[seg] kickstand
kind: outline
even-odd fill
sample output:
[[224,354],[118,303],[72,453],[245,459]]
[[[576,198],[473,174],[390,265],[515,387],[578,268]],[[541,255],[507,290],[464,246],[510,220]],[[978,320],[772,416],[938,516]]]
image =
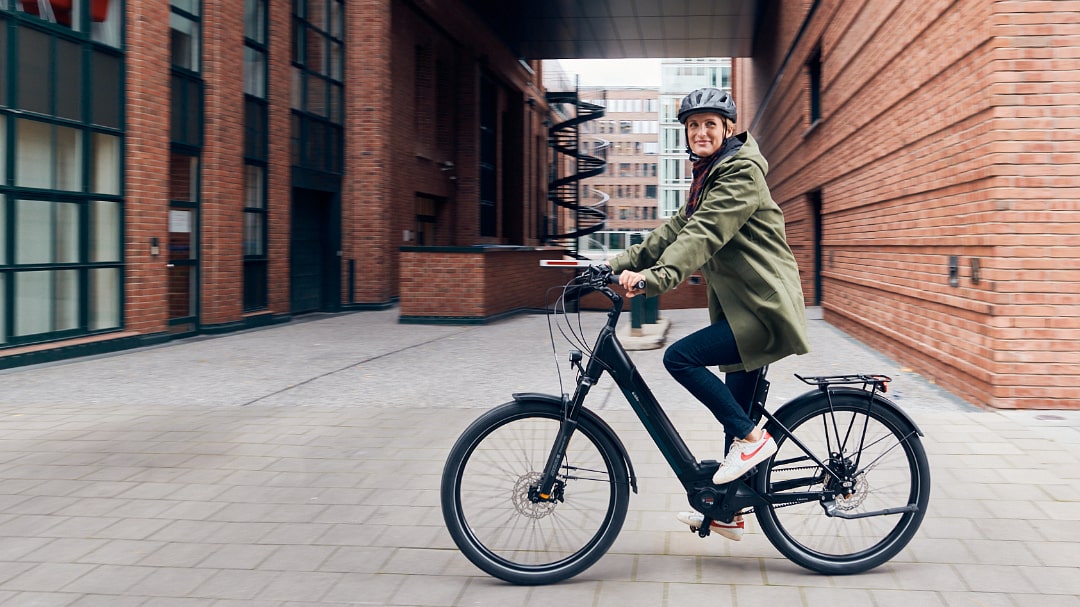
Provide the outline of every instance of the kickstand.
[[702,538],[708,537],[710,535],[710,531],[712,519],[706,516],[703,520],[702,524],[697,530],[697,534]]

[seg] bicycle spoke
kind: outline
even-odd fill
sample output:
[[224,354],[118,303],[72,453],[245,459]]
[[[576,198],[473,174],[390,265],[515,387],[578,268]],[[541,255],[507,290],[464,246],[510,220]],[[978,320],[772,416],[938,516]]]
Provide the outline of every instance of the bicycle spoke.
[[[790,437],[781,437],[779,449],[768,472],[768,486],[777,500],[783,500],[784,492],[832,491],[836,512],[852,515],[908,506],[915,479],[905,444],[911,435],[898,435],[874,416],[849,406],[837,407],[831,404],[791,429],[791,435],[838,474],[854,484],[848,490],[818,465],[797,465],[812,460]],[[895,532],[904,519],[901,515],[884,515],[850,519],[827,515],[819,502],[795,502],[772,506],[771,514],[782,533],[800,549],[825,558],[843,558],[872,551]],[[854,462],[863,462],[857,471]]]
[[561,483],[562,501],[532,503],[528,493],[538,480],[560,425],[558,420],[533,418],[510,423],[490,433],[473,452],[463,471],[460,500],[463,515],[477,541],[493,554],[508,561],[533,566],[547,565],[570,557],[590,543],[591,539],[604,525],[604,518],[610,506],[613,480],[603,457],[594,443],[578,432],[569,443],[557,480]]

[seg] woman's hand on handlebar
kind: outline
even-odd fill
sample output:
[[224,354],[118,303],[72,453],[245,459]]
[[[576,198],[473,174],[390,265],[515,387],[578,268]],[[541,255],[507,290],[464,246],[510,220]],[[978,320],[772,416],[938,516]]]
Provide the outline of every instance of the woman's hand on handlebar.
[[644,293],[644,276],[636,272],[625,270],[618,275],[619,283],[626,291],[626,297],[631,298],[636,295]]

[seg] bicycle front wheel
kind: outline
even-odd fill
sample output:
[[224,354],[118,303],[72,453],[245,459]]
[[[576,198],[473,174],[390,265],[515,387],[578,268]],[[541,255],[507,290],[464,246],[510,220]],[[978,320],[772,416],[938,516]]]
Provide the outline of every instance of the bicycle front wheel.
[[629,488],[627,468],[620,452],[602,430],[583,418],[564,452],[552,501],[537,500],[534,493],[561,426],[562,408],[545,402],[512,402],[501,406],[480,417],[460,437],[450,453],[443,471],[441,496],[443,513],[448,530],[459,548],[476,566],[493,576],[517,584],[545,584],[567,579],[585,570],[606,552],[622,527],[628,506]]
[[[877,567],[897,554],[910,541],[925,515],[930,489],[929,465],[917,432],[888,405],[876,403],[868,408],[867,395],[833,394],[830,403],[823,395],[779,418],[791,433],[776,432],[778,451],[757,478],[758,490],[782,499],[785,494],[791,495],[791,502],[755,508],[762,530],[780,552],[803,567],[826,574],[854,574]],[[805,495],[834,491],[833,516],[828,515],[824,504],[818,500],[806,501]],[[791,437],[796,438],[827,467],[820,466]]]

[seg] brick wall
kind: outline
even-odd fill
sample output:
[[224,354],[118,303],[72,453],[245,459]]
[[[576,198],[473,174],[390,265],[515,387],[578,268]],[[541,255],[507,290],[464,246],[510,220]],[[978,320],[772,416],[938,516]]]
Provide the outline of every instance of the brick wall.
[[268,253],[268,309],[275,313],[287,313],[290,308],[290,256],[289,251],[291,204],[291,139],[283,134],[290,133],[291,77],[291,0],[269,0],[268,17],[269,60],[267,88],[268,116],[268,132],[272,134],[268,139],[267,191]]
[[243,90],[244,30],[243,12],[230,3],[206,2],[204,8],[202,22],[203,43],[204,113],[204,143],[202,153],[200,221],[201,324],[212,326],[236,321],[240,318],[243,300],[243,253],[242,248],[244,195],[243,188],[244,94]]
[[[534,187],[545,180],[544,161],[531,146],[547,110],[535,78],[460,2],[386,0],[347,4],[349,93],[347,97],[346,176],[343,200],[343,245],[345,258],[356,258],[366,277],[356,283],[355,301],[370,304],[387,303],[399,295],[399,278],[404,275],[397,248],[415,245],[417,195],[439,199],[433,246],[464,246],[476,244],[536,244],[536,209],[547,189]],[[498,236],[479,237],[479,94],[481,73],[490,74],[499,90],[499,139],[516,142],[512,149],[498,151]],[[504,124],[502,116],[522,116],[519,120]]]
[[989,370],[994,374],[993,401],[1006,406],[1037,407],[1053,405],[1080,409],[1075,387],[1080,384],[1080,208],[1077,184],[1080,176],[1080,150],[1075,143],[1080,126],[1080,109],[1075,100],[1080,87],[1080,24],[1075,21],[1080,2],[994,2],[990,25],[990,82],[988,88],[991,111],[990,171],[994,188],[987,231],[996,246],[996,256],[984,260],[986,281],[994,286],[994,317],[988,328],[995,356]]
[[402,275],[401,282],[400,313],[403,321],[484,321],[508,312],[541,309],[558,295],[554,292],[548,294],[548,288],[563,284],[572,275],[566,271],[540,267],[539,262],[544,259],[558,258],[562,252],[545,249],[436,248],[409,247],[401,252]]
[[[893,356],[974,403],[1002,407],[1080,407],[1067,387],[1080,381],[1080,362],[1075,345],[1080,334],[1080,293],[1075,248],[1080,225],[1072,184],[1076,170],[1075,152],[1056,129],[1077,128],[1077,111],[1067,95],[1078,86],[1068,58],[1077,50],[1068,35],[1080,32],[1080,26],[1066,25],[1072,12],[1054,12],[1055,3],[991,2],[980,0],[911,2],[822,0],[753,128],[771,165],[768,181],[789,222],[788,235],[801,264],[808,301],[813,297],[813,215],[807,194],[820,191],[822,203],[822,298],[827,320]],[[810,125],[806,61],[817,48],[822,57],[821,121]],[[753,60],[737,60],[736,87],[756,73]],[[955,256],[960,270],[954,285],[949,282],[949,262]],[[767,56],[782,56],[793,38],[786,41]],[[750,90],[765,95],[760,81],[751,81]]]
[[359,278],[356,282],[356,301],[382,303],[389,301],[396,292],[396,273],[393,266],[394,251],[393,224],[389,216],[392,191],[392,142],[384,126],[392,120],[391,21],[390,0],[382,2],[345,2],[348,45],[345,50],[349,86],[345,98],[345,157],[346,177],[343,182],[342,203],[342,248],[345,259],[356,259]]
[[[127,46],[126,64],[125,213],[125,247],[124,324],[129,331],[147,334],[162,332],[166,329],[166,286],[168,194],[169,113],[161,110],[168,107],[170,58],[168,45],[170,8],[168,0],[126,2]],[[159,255],[151,256],[150,242],[155,237],[159,243]]]

